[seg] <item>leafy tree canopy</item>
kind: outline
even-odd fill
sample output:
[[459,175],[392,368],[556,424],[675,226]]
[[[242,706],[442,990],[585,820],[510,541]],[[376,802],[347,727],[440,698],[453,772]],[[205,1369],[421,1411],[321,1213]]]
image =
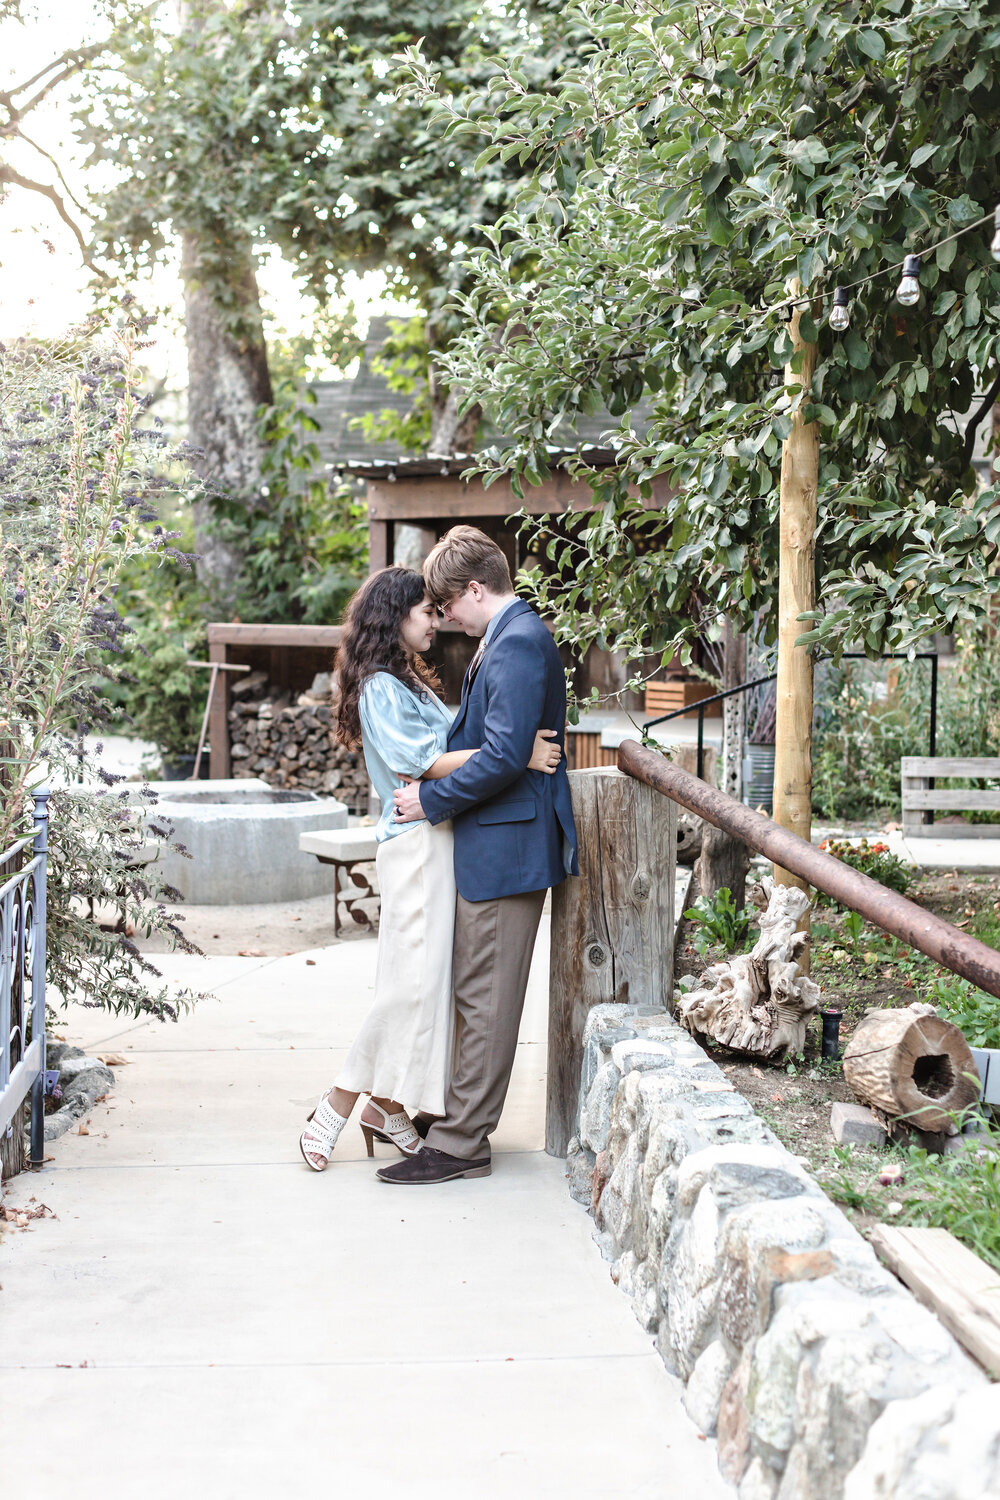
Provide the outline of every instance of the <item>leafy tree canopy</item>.
[[[273,244],[288,258],[305,288],[323,303],[348,269],[380,268],[432,312],[456,285],[456,254],[482,241],[476,225],[491,222],[509,201],[511,175],[498,162],[473,176],[461,151],[430,123],[424,99],[393,100],[393,56],[418,39],[437,70],[441,90],[484,86],[497,70],[496,55],[536,31],[552,0],[534,3],[507,19],[501,9],[466,0],[436,5],[417,0],[401,5],[382,0],[235,0],[192,0],[183,31],[167,25],[162,10],[136,20],[113,73],[95,75],[96,98],[79,123],[94,168],[110,169],[113,185],[103,197],[96,237],[102,256],[130,276],[161,257],[173,234],[193,230],[199,241],[199,272],[237,324],[239,300],[229,282],[233,246]],[[557,60],[540,49],[529,68],[533,86],[543,87]]]
[[[548,523],[554,574],[535,583],[564,638],[621,647],[636,657],[690,636],[708,608],[750,624],[757,611],[774,624],[777,587],[777,478],[797,388],[785,387],[787,280],[798,276],[810,298],[801,331],[820,347],[804,415],[821,429],[817,572],[823,609],[805,638],[833,651],[901,649],[984,611],[995,585],[1000,526],[998,489],[976,490],[970,443],[999,390],[1000,270],[988,252],[992,225],[952,238],[1000,203],[1000,21],[990,0],[877,0],[831,5],[710,0],[698,6],[629,0],[575,10],[566,23],[594,37],[587,55],[550,90],[534,86],[527,52],[478,89],[444,98],[448,141],[481,146],[476,169],[489,175],[499,162],[522,163],[531,176],[474,256],[474,284],[457,299],[468,328],[446,364],[514,445],[489,455],[484,473],[534,485],[546,475],[550,446],[568,443],[574,418],[605,403],[621,419],[622,463],[618,473],[574,467],[595,486],[595,512]],[[906,310],[893,297],[904,254],[942,242],[923,262],[921,304]],[[429,59],[410,52],[411,92],[426,104],[448,84]],[[836,285],[853,286],[851,330],[836,336],[823,320]],[[664,475],[674,488],[665,509],[644,509],[651,481]],[[648,426],[631,423],[628,411],[644,396],[653,409]],[[987,388],[964,435],[956,418]]]

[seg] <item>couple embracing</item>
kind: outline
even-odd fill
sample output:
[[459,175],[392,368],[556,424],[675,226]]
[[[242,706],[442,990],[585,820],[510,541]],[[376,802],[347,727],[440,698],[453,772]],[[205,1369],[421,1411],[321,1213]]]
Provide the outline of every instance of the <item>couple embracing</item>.
[[[371,1156],[375,1139],[396,1145],[405,1159],[377,1171],[383,1181],[402,1184],[430,1184],[491,1173],[489,1138],[499,1121],[512,1069],[535,936],[547,889],[578,870],[568,778],[562,758],[566,706],[564,672],[549,631],[531,608],[515,596],[506,559],[498,546],[475,527],[457,526],[435,545],[421,573],[393,566],[372,575],[350,602],[338,659],[341,695],[337,738],[362,752],[381,804],[376,861],[382,902],[374,1002],[333,1087],[322,1096],[299,1140],[304,1160],[316,1171],[324,1170],[359,1095],[368,1095],[360,1120]],[[439,697],[439,682],[422,656],[433,642],[439,612],[480,642],[465,678],[455,721]]]

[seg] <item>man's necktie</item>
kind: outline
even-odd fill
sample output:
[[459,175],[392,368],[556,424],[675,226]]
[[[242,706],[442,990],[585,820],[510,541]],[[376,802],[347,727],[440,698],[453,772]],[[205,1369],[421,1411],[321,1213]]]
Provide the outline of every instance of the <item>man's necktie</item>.
[[481,662],[485,650],[486,642],[484,635],[470,663],[467,673],[467,685],[471,687],[472,682]]

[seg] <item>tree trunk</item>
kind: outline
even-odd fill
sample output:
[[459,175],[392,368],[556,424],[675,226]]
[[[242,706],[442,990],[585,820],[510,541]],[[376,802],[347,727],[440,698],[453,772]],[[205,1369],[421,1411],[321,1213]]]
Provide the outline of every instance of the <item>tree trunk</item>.
[[[738,693],[723,701],[723,770],[721,790],[738,801],[742,799],[742,762],[746,715],[746,693]],[[746,636],[736,629],[729,618],[724,623],[723,648],[723,691],[743,685],[746,680],[747,645]]]
[[463,416],[458,415],[462,394],[455,386],[444,387],[435,371],[432,358],[430,370],[429,385],[432,409],[432,423],[428,451],[429,456],[449,457],[455,454],[466,454],[473,451],[482,410],[476,405]]
[[[273,402],[252,248],[220,223],[217,242],[203,247],[204,230],[182,232],[182,272],[188,364],[188,437],[198,456],[197,468],[210,494],[247,500],[259,494],[264,446],[256,431],[258,409]],[[246,549],[237,540],[223,538],[216,530],[210,497],[193,504],[197,575],[213,597],[216,608],[231,609]],[[232,300],[226,319],[214,297],[211,280],[205,273],[208,261],[219,265],[218,238],[226,245],[227,289]],[[174,0],[179,26],[194,33],[203,30],[208,8],[202,0]]]
[[958,1027],[938,1017],[931,1006],[917,1003],[901,1009],[869,1010],[856,1029],[843,1055],[843,1075],[858,1099],[882,1112],[891,1121],[902,1119],[908,1126],[926,1133],[950,1129],[953,1116],[975,1102],[979,1095],[978,1075],[970,1048]]
[[723,887],[730,891],[737,909],[742,909],[745,903],[745,885],[750,863],[750,851],[744,843],[706,821],[702,829],[701,850],[693,868],[700,895],[710,900]]
[[[233,261],[243,261],[231,272],[237,298],[238,314],[245,330],[238,338],[226,327],[209,285],[201,281],[199,241],[195,234],[184,233],[182,262],[188,363],[188,428],[190,445],[199,453],[197,468],[212,493],[248,500],[259,492],[264,445],[257,434],[257,409],[273,402],[254,265],[249,248],[233,252]],[[198,500],[193,507],[198,576],[223,608],[232,604],[245,551],[238,541],[227,540],[216,533],[210,499]]]
[[[700,853],[695,865],[695,875],[701,895],[710,900],[722,887],[730,890],[738,910],[745,905],[745,885],[751,853],[739,839],[709,824],[704,824]],[[745,721],[745,694],[737,694],[723,701],[723,743],[721,789],[739,801],[742,794],[742,756]],[[741,685],[746,679],[746,638],[726,619],[723,640],[723,691]]]

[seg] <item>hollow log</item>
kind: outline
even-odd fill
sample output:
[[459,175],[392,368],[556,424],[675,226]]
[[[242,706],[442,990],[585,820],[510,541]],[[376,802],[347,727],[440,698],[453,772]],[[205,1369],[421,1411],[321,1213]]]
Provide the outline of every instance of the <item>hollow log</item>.
[[915,1003],[902,1009],[870,1009],[856,1029],[843,1055],[844,1077],[859,1101],[880,1111],[891,1121],[901,1120],[924,1133],[954,1130],[954,1116],[979,1099],[979,1082],[975,1063],[967,1042],[958,1027],[938,1017],[931,1006]]

